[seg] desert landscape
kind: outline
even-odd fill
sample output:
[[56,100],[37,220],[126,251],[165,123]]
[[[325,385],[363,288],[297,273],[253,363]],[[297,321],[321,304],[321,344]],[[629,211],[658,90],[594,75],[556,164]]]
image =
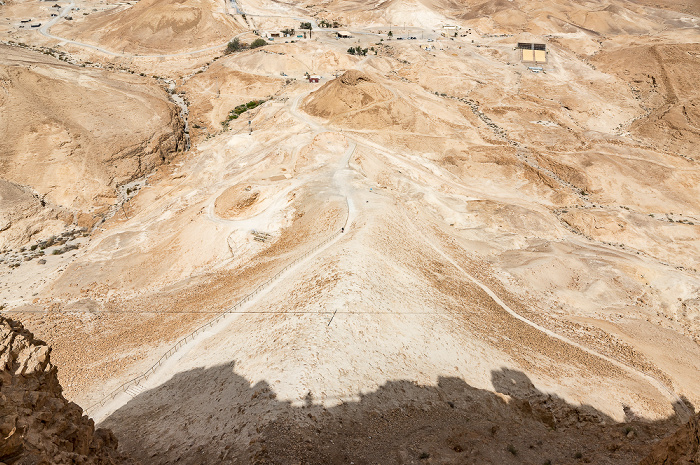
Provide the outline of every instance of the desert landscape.
[[4,0],[0,5],[0,330],[1,348],[0,463],[369,464],[691,464],[700,460],[700,131],[700,8],[695,0],[526,1],[424,0],[285,2],[277,0],[59,0]]

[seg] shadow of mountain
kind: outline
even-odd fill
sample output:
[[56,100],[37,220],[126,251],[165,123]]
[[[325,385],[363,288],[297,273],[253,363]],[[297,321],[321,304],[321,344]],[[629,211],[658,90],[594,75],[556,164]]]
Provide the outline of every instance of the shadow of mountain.
[[472,387],[457,378],[440,378],[437,386],[421,386],[409,381],[389,381],[376,391],[362,396],[358,402],[347,402],[329,409],[314,404],[311,395],[306,396],[306,406],[298,407],[278,400],[266,382],[253,384],[235,373],[231,364],[180,373],[164,384],[135,398],[104,421],[101,426],[111,428],[120,439],[120,449],[148,464],[378,464],[573,464],[584,463],[607,464],[629,464],[639,462],[659,439],[672,433],[682,422],[678,414],[662,421],[644,421],[628,411],[628,419],[620,424],[592,407],[572,405],[555,396],[539,392],[524,373],[504,368],[492,372],[492,382],[497,393]]

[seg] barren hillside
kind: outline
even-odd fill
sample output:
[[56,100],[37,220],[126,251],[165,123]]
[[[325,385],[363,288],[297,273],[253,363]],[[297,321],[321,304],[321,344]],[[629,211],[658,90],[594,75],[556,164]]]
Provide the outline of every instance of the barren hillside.
[[84,20],[63,24],[54,31],[69,36],[75,40],[81,40],[100,45],[109,49],[138,54],[164,54],[184,52],[224,43],[243,29],[239,23],[222,11],[225,6],[222,2],[216,3],[211,0],[143,0],[125,8],[121,7],[92,15]]
[[[689,3],[534,1],[390,0],[373,4],[341,0],[292,4],[271,0],[142,2],[104,12],[55,7],[55,25],[27,29],[8,23],[34,46],[77,63],[71,66],[14,45],[6,47],[4,106],[20,117],[0,120],[11,132],[0,144],[5,152],[0,196],[0,240],[7,244],[0,266],[0,305],[52,345],[65,395],[121,437],[121,448],[148,463],[564,463],[629,464],[668,456],[658,444],[695,415],[700,398],[700,212],[699,18]],[[65,222],[102,212],[110,211],[98,228],[58,234]],[[185,124],[193,129],[192,148],[171,160]],[[223,45],[245,25],[238,49]],[[70,21],[60,14],[88,13]]]
[[[4,246],[25,244],[45,228],[51,233],[45,213],[41,221],[22,224],[20,218],[33,216],[45,207],[54,212],[49,214],[67,223],[87,227],[95,223],[118,198],[117,187],[145,175],[172,157],[185,146],[182,123],[178,117],[178,107],[169,101],[165,91],[141,78],[124,73],[112,73],[70,65],[35,52],[3,46],[0,72],[4,92],[0,95],[0,123],[5,135],[0,142],[0,175],[4,180],[27,188],[17,188],[34,195],[39,206],[13,207],[6,210]],[[3,201],[12,202],[19,195],[3,195]]]

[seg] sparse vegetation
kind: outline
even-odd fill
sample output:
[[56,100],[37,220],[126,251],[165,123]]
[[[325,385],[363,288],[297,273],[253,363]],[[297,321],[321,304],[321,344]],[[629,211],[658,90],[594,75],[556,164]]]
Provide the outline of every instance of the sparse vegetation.
[[237,106],[232,110],[229,113],[226,120],[221,123],[225,130],[228,126],[229,122],[233,120],[238,119],[240,115],[251,109],[253,109],[259,106],[265,102],[265,100],[254,100]]
[[250,44],[250,48],[253,49],[261,47],[267,45],[267,41],[261,38],[259,38],[255,40]]
[[[224,54],[230,54],[245,50],[258,48],[267,45],[267,41],[262,38],[258,38],[250,44],[246,44],[241,42],[238,38],[234,38],[233,40],[228,43]],[[196,74],[203,72],[203,70],[199,69]]]
[[508,452],[515,456],[518,454],[517,450],[514,446],[513,444],[509,444],[507,447]]
[[227,44],[226,53],[226,54],[230,54],[236,52],[238,52],[242,47],[239,38],[235,38]]
[[359,46],[355,46],[357,47],[350,47],[347,51],[350,55],[366,56],[368,49],[366,48],[364,49]]
[[324,19],[321,19],[318,24],[322,28],[337,28],[342,26],[341,24],[336,21],[334,21],[330,22]]

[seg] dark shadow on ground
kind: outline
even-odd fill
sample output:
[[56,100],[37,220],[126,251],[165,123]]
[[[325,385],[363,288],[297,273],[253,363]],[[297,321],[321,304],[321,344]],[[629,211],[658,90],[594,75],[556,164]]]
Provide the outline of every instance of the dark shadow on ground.
[[350,402],[328,409],[315,405],[310,395],[304,407],[296,407],[278,400],[265,382],[251,386],[248,380],[236,374],[232,364],[180,373],[160,387],[142,394],[114,413],[101,426],[112,428],[120,441],[120,447],[145,464],[250,464],[500,464],[635,464],[645,456],[659,439],[673,433],[685,418],[677,414],[663,421],[644,421],[628,411],[628,419],[621,424],[590,406],[574,406],[557,397],[539,392],[524,373],[506,368],[492,372],[492,382],[498,393],[475,388],[456,378],[441,378],[437,386],[420,386],[408,381],[387,382],[375,392],[362,396],[360,402]]

